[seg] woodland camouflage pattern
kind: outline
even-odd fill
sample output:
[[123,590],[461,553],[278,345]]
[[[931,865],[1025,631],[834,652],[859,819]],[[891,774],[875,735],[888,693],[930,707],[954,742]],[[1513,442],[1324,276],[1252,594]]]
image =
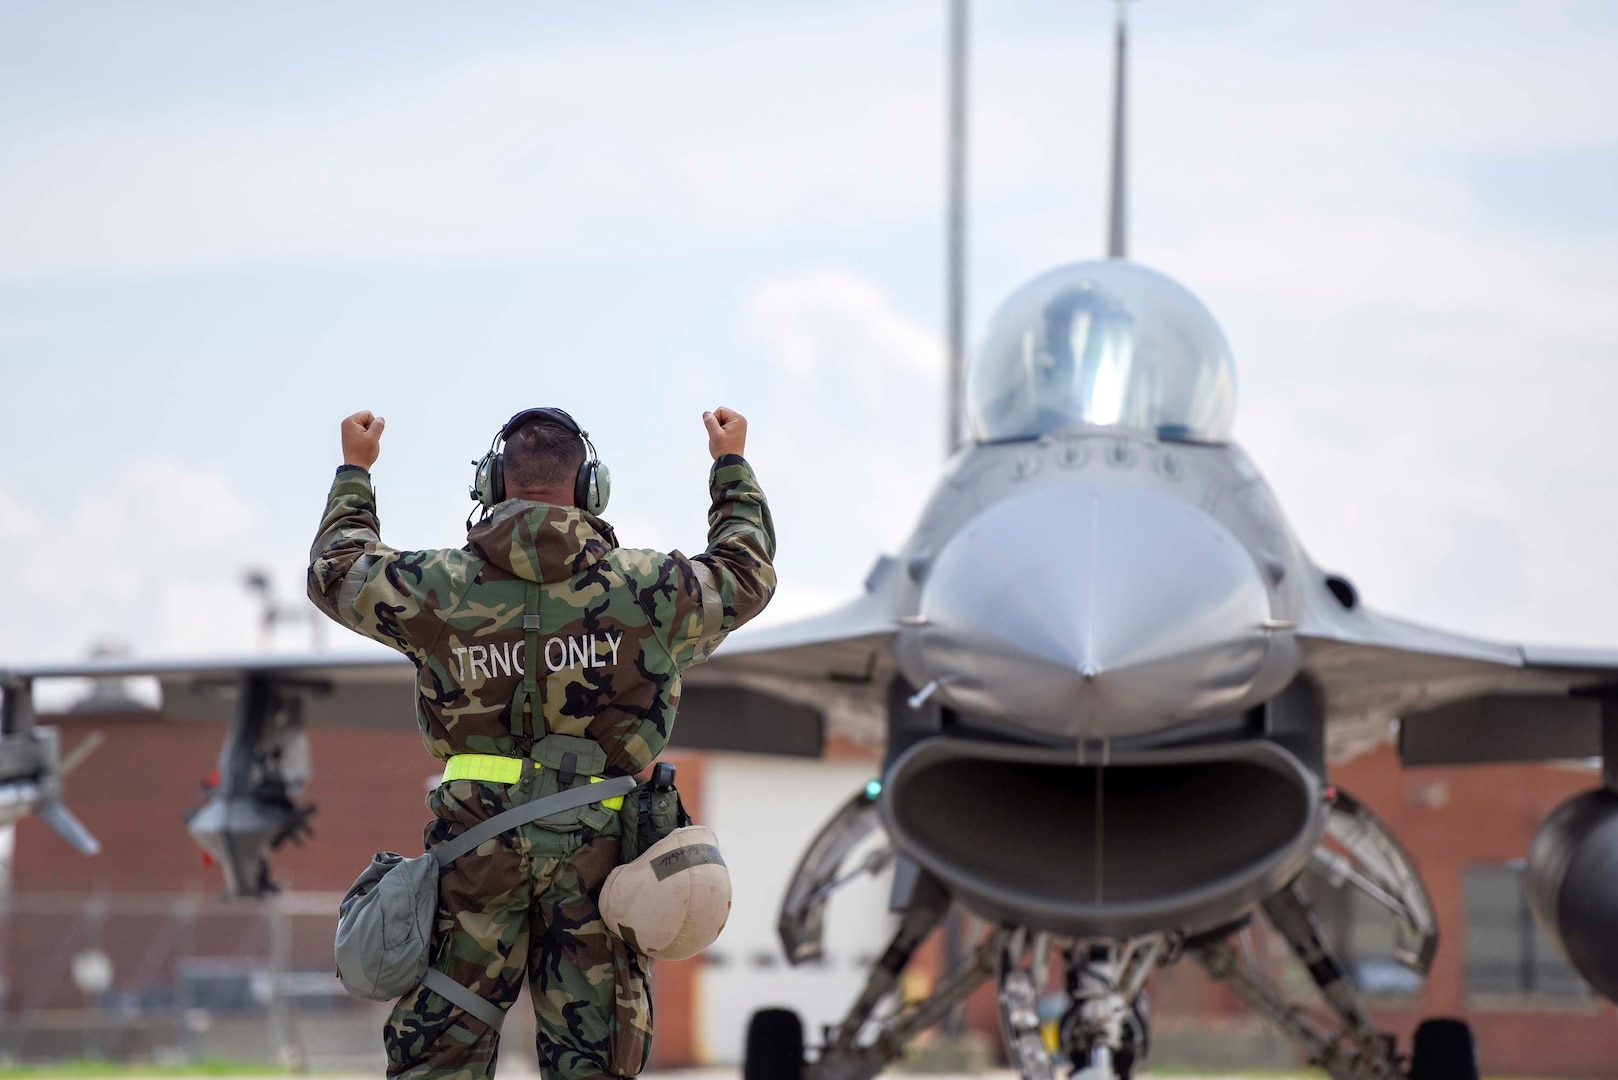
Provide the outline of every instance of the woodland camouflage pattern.
[[[595,900],[607,875],[618,862],[617,814],[602,832],[563,833],[529,824],[455,862],[443,878],[433,957],[434,967],[506,1010],[516,1001],[525,975],[530,980],[536,1018],[539,1063],[547,1080],[579,1080],[638,1075],[647,1060],[652,1036],[652,1010],[645,959],[605,928]],[[396,1003],[383,1034],[390,1078],[478,1080],[493,1074],[499,1037],[431,991],[419,987]],[[456,780],[444,787],[444,797],[462,812],[481,819],[506,807],[502,786]],[[442,818],[428,829],[428,845],[449,839],[459,830]]]
[[[648,767],[669,741],[679,700],[681,670],[708,657],[729,632],[763,610],[773,593],[775,535],[769,510],[749,464],[733,454],[714,462],[707,550],[698,556],[619,548],[608,524],[580,509],[509,499],[469,531],[465,549],[397,551],[382,543],[370,475],[354,466],[338,470],[311,555],[307,592],[333,620],[410,656],[418,671],[416,717],[427,750],[439,759],[472,752],[555,761],[556,743],[573,743],[582,773],[631,774]],[[527,966],[539,1021],[540,1060],[554,1080],[635,1075],[644,1063],[652,1025],[642,957],[606,932],[595,903],[599,888],[618,857],[617,814],[593,804],[567,816],[565,825],[525,826],[458,860],[443,877],[435,965],[479,993],[509,1008]],[[492,1073],[497,1035],[429,991],[419,989],[398,1004],[386,1030],[390,1076],[477,1078]],[[435,819],[425,833],[430,848],[502,809],[558,790],[555,768],[544,768],[513,786],[460,780],[441,785],[427,796]],[[538,584],[537,715],[512,707],[527,665],[523,614],[530,583]]]
[[[429,752],[442,759],[464,751],[524,757],[535,738],[548,732],[588,736],[605,750],[610,774],[639,772],[656,758],[668,740],[680,696],[680,670],[707,657],[729,632],[763,610],[774,590],[774,525],[750,465],[733,454],[717,461],[712,471],[708,550],[697,556],[616,547],[610,528],[583,510],[512,499],[470,530],[465,549],[397,551],[382,543],[369,473],[346,467],[335,477],[311,559],[308,595],[329,617],[412,658],[418,670],[417,720]],[[540,642],[593,642],[587,662],[539,669],[543,717],[512,717],[509,707],[521,680],[525,581],[542,584]],[[619,640],[616,663],[609,645]]]

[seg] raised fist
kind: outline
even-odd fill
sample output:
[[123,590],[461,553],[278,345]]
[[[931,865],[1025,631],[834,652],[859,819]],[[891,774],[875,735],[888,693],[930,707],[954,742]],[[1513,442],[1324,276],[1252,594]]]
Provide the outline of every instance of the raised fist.
[[379,456],[380,440],[385,424],[384,419],[367,410],[363,410],[343,419],[341,426],[341,440],[344,463],[369,470]]
[[727,454],[744,455],[747,425],[746,419],[739,413],[724,406],[710,412],[704,412],[703,419],[708,432],[710,454],[716,460]]

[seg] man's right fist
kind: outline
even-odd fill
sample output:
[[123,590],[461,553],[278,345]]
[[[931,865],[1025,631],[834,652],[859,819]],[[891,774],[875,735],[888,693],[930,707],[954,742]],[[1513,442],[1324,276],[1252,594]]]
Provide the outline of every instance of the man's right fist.
[[740,413],[725,407],[720,407],[714,411],[704,412],[703,419],[708,432],[710,453],[715,460],[728,454],[744,456],[747,422]]
[[343,420],[341,426],[341,440],[344,463],[369,470],[378,458],[380,448],[379,443],[386,421],[367,410],[355,413]]

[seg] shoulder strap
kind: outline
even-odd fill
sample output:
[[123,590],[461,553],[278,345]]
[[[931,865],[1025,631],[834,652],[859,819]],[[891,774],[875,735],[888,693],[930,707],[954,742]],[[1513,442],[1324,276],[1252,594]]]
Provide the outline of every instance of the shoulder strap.
[[483,998],[468,988],[456,982],[447,975],[430,966],[422,975],[421,984],[499,1033],[505,1014],[499,1006]]
[[633,776],[621,776],[608,779],[596,784],[584,783],[564,791],[519,805],[485,820],[454,838],[433,848],[432,853],[442,869],[488,840],[518,826],[580,806],[627,794],[638,785]]
[[[535,739],[545,734],[543,712],[538,691],[537,672],[542,658],[539,649],[541,588],[539,582],[527,581],[525,585],[523,680],[510,706],[509,724],[512,735],[519,739]],[[525,705],[528,719],[524,720]]]

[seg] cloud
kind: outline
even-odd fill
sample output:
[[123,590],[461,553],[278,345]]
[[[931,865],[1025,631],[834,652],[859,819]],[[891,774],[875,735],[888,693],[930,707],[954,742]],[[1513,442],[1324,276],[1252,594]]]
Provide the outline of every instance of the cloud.
[[[648,34],[625,30],[536,44],[495,40],[446,66],[357,67],[334,93],[312,93],[298,79],[213,104],[200,89],[167,98],[188,105],[87,111],[9,133],[0,168],[0,274],[71,282],[75,271],[153,277],[177,267],[257,261],[284,278],[335,260],[617,259],[611,290],[665,291],[671,262],[703,278],[691,311],[706,340],[661,353],[663,336],[626,327],[614,345],[648,349],[693,400],[745,383],[766,485],[781,520],[784,613],[855,589],[875,554],[901,544],[933,482],[941,455],[942,349],[914,297],[936,295],[942,180],[942,24],[938,5],[905,4],[789,15],[774,12]],[[1615,531],[1605,405],[1617,392],[1618,319],[1609,301],[1618,273],[1610,229],[1546,228],[1479,185],[1477,163],[1618,146],[1617,28],[1578,4],[1260,4],[1205,21],[1138,12],[1132,79],[1134,252],[1194,288],[1222,321],[1235,347],[1242,390],[1237,435],[1269,476],[1306,545],[1382,607],[1500,636],[1609,640],[1618,581],[1603,539]],[[996,300],[1049,266],[1099,252],[1104,202],[1108,21],[986,4],[975,12],[971,200],[973,323],[984,324]],[[4,583],[32,612],[0,629],[7,652],[76,653],[99,617],[156,641],[192,641],[189,614],[245,602],[233,579],[247,554],[296,569],[303,541],[225,490],[208,493],[207,544],[170,527],[199,496],[176,476],[128,477],[168,508],[155,515],[106,489],[107,507],[58,520],[0,490],[0,543],[11,560]],[[138,580],[30,591],[22,567],[49,566],[63,549],[104,566],[109,546],[75,539],[105,516],[132,552]],[[626,467],[625,540],[665,545],[699,523],[679,493],[632,499]],[[636,416],[637,451],[700,475],[702,452]],[[546,329],[623,320],[622,295],[546,317]],[[171,550],[208,570],[157,595]],[[60,333],[34,316],[0,329],[0,346]],[[291,303],[279,334],[320,334]],[[732,298],[746,296],[733,341],[723,341]]]
[[[771,619],[808,615],[856,592],[875,558],[902,545],[933,485],[942,456],[942,340],[875,282],[846,268],[823,267],[759,281],[743,303],[735,331],[743,349],[759,359],[752,382],[751,437],[780,530],[782,592]],[[0,586],[17,615],[0,623],[0,655],[6,662],[71,659],[101,641],[120,641],[142,656],[249,652],[258,647],[259,602],[241,583],[244,569],[268,567],[280,602],[301,608],[304,525],[275,520],[222,471],[172,458],[138,457],[88,487],[60,512],[30,503],[0,487]],[[667,548],[688,543],[697,491],[615,505],[612,516],[627,543]],[[679,455],[667,454],[670,472],[701,477],[701,443],[694,438]],[[298,623],[276,634],[276,648],[303,648],[308,632]],[[329,626],[326,638],[342,649],[347,635]],[[449,529],[459,532],[459,509]]]
[[98,483],[90,484],[67,510],[58,514],[28,504],[0,488],[0,593],[7,597],[8,618],[0,621],[0,656],[8,663],[83,657],[93,645],[115,641],[139,656],[241,652],[255,649],[258,603],[241,585],[241,574],[250,566],[268,566],[283,602],[295,602],[301,589],[301,558],[261,536],[266,524],[262,514],[218,471],[170,459],[140,458],[122,465]]
[[[901,46],[897,60],[874,46],[851,48],[847,36],[870,22],[857,16],[841,27],[819,26],[790,39],[791,63],[782,63],[785,31],[765,20],[739,25],[731,35],[689,34],[684,47],[626,34],[598,46],[573,42],[493,49],[474,61],[379,85],[343,86],[337,96],[191,105],[131,119],[81,121],[17,132],[0,185],[0,269],[13,275],[205,265],[247,258],[394,256],[444,258],[656,246],[695,227],[747,243],[762,225],[795,227],[808,217],[849,227],[862,210],[903,208],[934,187],[937,118],[928,53]],[[841,66],[839,78],[821,77],[815,58]]]
[[846,270],[822,270],[764,282],[754,288],[745,317],[743,334],[800,383],[809,381],[829,371],[843,377],[865,377],[874,385],[897,373],[903,379],[939,382],[944,345],[935,331],[898,311],[880,285]]
[[753,420],[754,429],[775,448],[773,471],[760,477],[770,495],[781,539],[781,596],[772,617],[807,614],[855,594],[874,560],[904,543],[935,481],[943,455],[943,344],[937,333],[898,308],[886,291],[852,271],[831,267],[763,281],[751,293],[741,321],[741,338],[764,355],[771,368],[765,407]]

